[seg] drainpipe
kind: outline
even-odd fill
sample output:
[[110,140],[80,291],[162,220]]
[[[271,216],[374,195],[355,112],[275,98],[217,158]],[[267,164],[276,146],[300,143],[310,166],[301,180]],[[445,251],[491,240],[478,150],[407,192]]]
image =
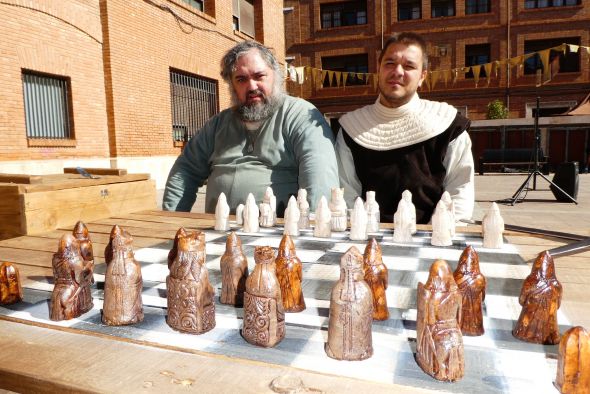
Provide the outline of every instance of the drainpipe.
[[511,4],[512,4],[511,0],[507,0],[507,63],[506,68],[507,66],[506,90],[506,106],[509,112],[510,104],[510,93],[511,71],[510,64],[508,60],[511,56]]

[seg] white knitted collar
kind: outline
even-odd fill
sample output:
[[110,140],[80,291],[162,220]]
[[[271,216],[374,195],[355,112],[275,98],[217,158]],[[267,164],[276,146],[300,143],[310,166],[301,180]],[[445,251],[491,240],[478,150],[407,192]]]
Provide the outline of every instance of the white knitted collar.
[[374,105],[369,105],[344,115],[340,119],[340,124],[350,137],[358,144],[366,148],[381,151],[399,148],[421,142],[440,134],[448,128],[455,118],[457,111],[454,107],[444,102],[437,102],[420,99],[416,93],[409,102],[397,108],[390,108],[381,104],[379,96]]

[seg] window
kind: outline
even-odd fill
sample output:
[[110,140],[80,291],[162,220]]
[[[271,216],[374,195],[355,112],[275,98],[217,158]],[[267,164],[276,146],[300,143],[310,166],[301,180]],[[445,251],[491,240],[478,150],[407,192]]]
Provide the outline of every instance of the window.
[[[551,51],[550,53],[549,60],[553,67],[557,67],[558,73],[569,72],[580,72],[580,58],[579,53],[567,52],[565,56],[562,51]],[[531,40],[525,41],[524,50],[525,54],[528,53],[536,52],[558,46],[563,43],[580,45],[580,37],[569,37],[567,38],[560,38],[540,40]],[[538,69],[543,70],[543,64],[538,54],[535,55],[526,60],[524,64],[524,74],[535,74]]]
[[[354,73],[368,73],[368,54],[359,54],[357,55],[351,55],[328,57],[322,57],[322,69],[327,70]],[[366,85],[368,82],[366,77],[358,77],[354,74],[348,74],[348,77],[346,81],[346,86],[357,85]],[[333,87],[338,86],[335,76],[330,85],[329,75],[326,75],[323,85],[325,87]],[[342,87],[344,76],[341,76],[339,83]]]
[[529,9],[546,8],[550,7],[571,6],[580,5],[580,0],[525,0],[525,9]]
[[488,0],[466,0],[465,7],[465,13],[468,14],[489,13],[490,11],[490,1]]
[[432,18],[450,16],[455,16],[455,4],[454,0],[433,0],[431,3],[431,14]]
[[[485,43],[487,44],[466,45],[465,50],[465,67],[476,65],[485,64],[490,62],[490,43]],[[471,70],[465,74],[465,78],[475,78],[473,73]],[[487,77],[485,70],[481,67],[479,75],[481,77]]]
[[199,131],[211,116],[215,115],[218,111],[217,94],[217,82],[194,75],[170,69],[171,95],[172,123],[172,136],[174,141],[187,141]]
[[255,36],[254,0],[232,0],[233,16],[233,30],[239,31],[248,35],[254,38]]
[[204,6],[203,5],[204,1],[202,0],[181,0],[183,1],[189,5],[199,10],[199,11],[203,11],[204,10]]
[[398,21],[406,20],[421,19],[421,0],[398,0]]
[[321,25],[322,29],[344,26],[360,25],[367,24],[367,10],[366,1],[352,1],[350,2],[338,3],[322,4],[320,5]]
[[23,90],[25,109],[25,118],[27,138],[52,139],[72,139],[71,126],[70,83],[68,78],[51,76],[35,73],[27,71],[23,71],[22,75],[23,83]]

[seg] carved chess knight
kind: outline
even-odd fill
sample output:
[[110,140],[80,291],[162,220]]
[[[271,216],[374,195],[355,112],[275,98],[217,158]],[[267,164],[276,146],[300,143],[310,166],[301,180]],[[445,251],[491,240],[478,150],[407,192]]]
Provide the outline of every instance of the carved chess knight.
[[483,302],[485,298],[486,283],[486,279],[480,272],[478,255],[473,247],[469,245],[464,250],[460,258],[456,269],[454,273],[454,277],[462,297],[462,312],[459,324],[463,335],[478,336],[484,334],[483,319]]
[[331,199],[329,203],[329,208],[331,212],[331,230],[339,232],[346,230],[347,226],[347,208],[346,203],[343,196],[344,190],[343,188],[331,188]]
[[289,235],[284,235],[279,245],[277,257],[275,261],[276,267],[276,274],[280,285],[283,305],[284,312],[299,312],[305,309],[305,303],[301,286],[302,280],[302,264],[296,253],[294,243]]
[[205,234],[199,230],[178,236],[178,252],[170,268],[170,273],[166,280],[168,313],[166,321],[169,326],[176,330],[194,334],[202,334],[215,327],[215,313],[214,290],[209,281],[208,272],[205,262]]
[[586,330],[581,326],[577,326],[571,328],[564,333],[559,346],[559,354],[557,368],[557,375],[555,383],[555,387],[563,394],[590,394],[590,336]]
[[273,249],[267,246],[256,246],[254,256],[256,265],[252,273],[246,281],[246,290],[244,296],[244,314],[242,335],[246,341],[254,345],[265,347],[273,347],[283,339],[285,334],[285,318],[282,303],[280,286],[275,271],[274,259],[275,255]]
[[362,261],[363,257],[353,245],[343,256],[340,263],[340,278],[333,288],[331,294],[328,335],[328,340],[325,346],[325,351],[329,357],[340,360],[365,360],[373,355],[372,340],[372,319],[373,311],[371,290],[363,278]]
[[364,279],[369,286],[372,292],[373,306],[373,320],[386,320],[390,317],[387,305],[386,290],[388,286],[388,270],[383,261],[381,248],[375,238],[371,238],[366,246],[363,257]]
[[87,278],[83,278],[83,283],[89,283],[89,285],[81,287],[80,300],[81,305],[80,308],[85,312],[93,308],[93,302],[90,285],[94,283],[93,271],[94,269],[94,260],[92,243],[89,236],[89,232],[87,226],[82,221],[78,221],[73,230],[74,237],[79,241],[80,253],[84,261],[84,263],[87,268],[86,273],[89,277]]
[[14,265],[8,262],[3,262],[0,266],[0,305],[4,305],[13,304],[22,301],[23,295],[18,268]]
[[248,264],[247,259],[243,252],[241,239],[232,231],[228,236],[226,242],[226,247],[225,252],[220,261],[220,266],[222,278],[222,287],[220,299],[220,303],[242,307],[246,280],[248,276]]

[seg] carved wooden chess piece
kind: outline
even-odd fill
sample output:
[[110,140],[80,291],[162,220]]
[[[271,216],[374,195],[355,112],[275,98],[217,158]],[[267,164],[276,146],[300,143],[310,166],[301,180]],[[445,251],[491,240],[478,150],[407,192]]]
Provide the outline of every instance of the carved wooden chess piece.
[[300,260],[296,255],[294,243],[289,235],[284,235],[279,245],[277,257],[275,261],[276,267],[276,273],[280,286],[284,312],[300,312],[306,308],[301,285],[302,281],[302,264]]
[[451,224],[451,216],[444,201],[439,201],[432,216],[432,231],[431,244],[434,246],[452,246],[452,227],[455,223]]
[[364,204],[361,198],[357,196],[351,216],[351,225],[349,237],[352,240],[367,240],[367,223],[368,219]]
[[78,221],[73,230],[73,235],[79,241],[80,253],[85,263],[86,270],[84,271],[88,278],[83,278],[83,283],[88,283],[88,285],[82,286],[79,298],[82,314],[93,308],[93,302],[90,285],[94,282],[93,272],[94,268],[94,260],[92,243],[90,239],[89,232],[86,225],[82,221]]
[[331,188],[331,199],[329,203],[329,208],[331,212],[331,230],[339,232],[346,230],[347,226],[347,208],[346,203],[343,196],[344,190],[343,188]]
[[327,238],[331,238],[331,212],[325,197],[323,195],[319,201],[316,209],[315,216],[314,230],[313,233],[314,237]]
[[21,287],[19,270],[14,264],[7,262],[3,262],[0,266],[0,305],[7,305],[16,303],[22,301],[23,297],[22,287]]
[[412,201],[412,194],[409,190],[405,190],[402,194],[402,198],[406,203],[409,208],[410,212],[411,222],[411,234],[415,234],[417,232],[416,217],[416,210],[415,206]]
[[482,223],[483,243],[483,247],[487,248],[500,249],[503,245],[503,241],[504,221],[500,213],[498,205],[494,202],[493,202],[489,210],[484,216]]
[[275,271],[274,259],[275,255],[273,249],[267,246],[256,246],[254,256],[256,265],[252,273],[246,280],[246,290],[244,296],[244,315],[242,335],[246,341],[254,345],[265,347],[273,347],[283,339],[285,334],[285,318],[282,303],[280,286]]
[[366,191],[366,201],[364,206],[367,214],[367,232],[378,232],[380,227],[380,208],[378,204],[375,199],[375,191]]
[[557,368],[557,375],[555,383],[556,388],[563,394],[590,394],[590,336],[586,330],[580,326],[570,328],[564,333],[561,339],[559,347],[559,354]]
[[223,192],[221,192],[218,198],[217,204],[215,210],[215,222],[214,229],[217,231],[225,231],[229,230],[229,218],[230,208],[227,202],[227,198]]
[[[80,253],[79,243],[72,234],[64,234],[60,240],[58,246],[58,250],[53,256],[52,262],[54,281],[54,288],[52,294],[50,305],[50,319],[55,321],[72,319],[81,315],[88,311],[81,308],[88,307],[87,303],[79,298],[84,291],[84,287],[90,287],[91,268],[89,264],[85,263]],[[90,301],[90,307],[92,307],[92,301]]]
[[513,331],[515,337],[528,342],[546,344],[555,344],[559,342],[560,336],[557,318],[557,310],[559,309],[562,295],[562,286],[556,277],[553,259],[547,250],[539,254],[534,263],[530,274],[524,281],[519,300],[522,307],[521,313]]
[[341,257],[340,270],[340,278],[333,288],[331,294],[328,335],[328,339],[325,345],[325,351],[329,357],[340,360],[365,360],[373,355],[372,340],[372,320],[373,311],[371,290],[363,278],[362,261],[363,257],[354,245]]
[[300,213],[299,221],[298,226],[299,229],[306,229],[310,228],[310,223],[309,218],[310,208],[309,204],[307,200],[307,189],[299,189],[297,196],[297,202]]
[[462,297],[462,312],[459,324],[463,335],[474,336],[484,335],[483,316],[483,302],[485,298],[486,279],[480,271],[478,255],[473,247],[469,244],[464,250],[460,258],[456,269],[453,275]]
[[167,262],[168,264],[168,270],[171,267],[178,253],[178,242],[180,237],[186,237],[187,233],[186,229],[184,227],[180,227],[176,232],[172,248],[171,249],[168,254]]
[[193,334],[202,334],[215,327],[215,313],[214,290],[209,281],[208,272],[205,262],[205,234],[200,231],[194,231],[178,238],[178,253],[170,269],[170,273],[166,279],[168,313],[166,321],[169,326],[176,330]]
[[298,229],[300,214],[295,197],[291,196],[289,199],[287,207],[284,214],[284,234],[286,235],[299,236],[299,227]]
[[458,322],[461,318],[461,295],[453,278],[449,265],[443,260],[436,260],[431,266],[429,276],[426,284],[418,283],[417,308],[417,335],[416,358],[418,365],[429,375],[440,381],[455,381],[461,379],[464,374],[464,350],[462,336]]
[[225,252],[220,261],[220,265],[222,277],[222,288],[220,298],[220,303],[242,307],[246,280],[248,276],[248,263],[245,254],[243,253],[241,240],[233,230],[228,236],[226,242],[226,247]]
[[[107,267],[105,275],[103,313],[102,320],[105,325],[125,325],[137,323],[143,320],[142,287],[143,283],[140,264],[135,260],[132,246],[133,238],[128,232],[115,225],[111,231],[108,247],[110,259],[107,263]],[[108,254],[105,250],[105,259]]]
[[243,213],[243,231],[253,233],[259,232],[259,210],[252,193],[249,193],[247,197],[246,202]]
[[388,270],[383,261],[381,248],[375,238],[371,238],[367,244],[364,252],[363,259],[364,279],[371,289],[373,302],[373,320],[386,320],[390,317],[387,305],[386,290],[388,286]]

